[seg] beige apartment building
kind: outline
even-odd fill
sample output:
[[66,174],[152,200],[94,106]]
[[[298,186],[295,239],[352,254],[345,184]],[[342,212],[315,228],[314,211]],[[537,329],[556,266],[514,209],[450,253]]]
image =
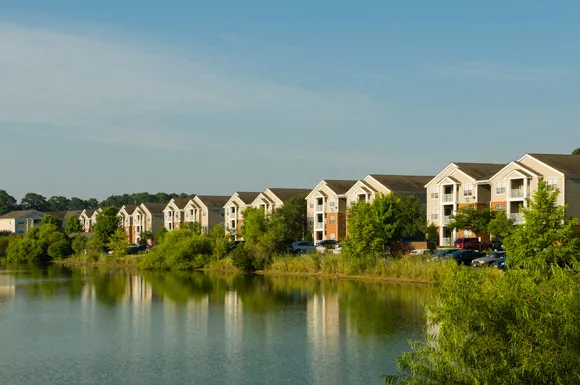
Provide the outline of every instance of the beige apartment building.
[[8,231],[14,234],[24,234],[31,228],[40,225],[42,218],[47,214],[34,210],[19,210],[17,211],[13,211],[0,216],[0,231]]
[[209,233],[214,226],[219,225],[225,226],[225,211],[224,207],[231,197],[232,196],[210,196],[206,195],[200,196],[199,195],[189,200],[188,204],[184,207],[185,222],[192,223],[200,223],[203,233]]
[[240,234],[241,227],[243,220],[243,211],[248,207],[250,207],[251,203],[257,198],[260,192],[235,192],[229,199],[224,206],[225,218],[225,224],[226,222],[225,230],[227,234],[231,234],[235,241],[241,239]]
[[164,224],[165,228],[169,231],[180,228],[185,219],[184,211],[191,199],[189,198],[173,198],[166,206],[163,211],[165,219],[164,220]]
[[287,188],[269,188],[258,195],[251,204],[252,207],[262,208],[266,214],[270,214],[275,210],[283,206],[284,203],[292,199],[302,199],[310,193],[311,189]]
[[131,243],[138,243],[141,238],[141,234],[146,231],[152,232],[155,236],[160,228],[164,226],[164,210],[168,204],[165,203],[143,203],[136,207],[132,215],[132,229],[131,234],[132,236]]
[[340,241],[346,237],[347,220],[346,216],[347,212],[347,198],[346,193],[359,181],[355,180],[329,180],[327,179],[320,182],[306,197],[307,203],[307,214],[309,226],[313,228],[313,238],[315,243],[328,239]]
[[507,165],[504,164],[474,163],[452,163],[425,185],[427,197],[427,221],[439,227],[439,245],[446,246],[451,246],[456,238],[462,236],[468,237],[472,236],[486,238],[488,234],[472,234],[469,230],[457,231],[447,227],[452,215],[456,215],[460,208],[469,205],[477,207],[489,207],[492,197],[489,179]]
[[367,176],[362,180],[358,181],[347,191],[346,196],[349,206],[352,204],[362,200],[371,203],[377,195],[393,193],[400,196],[413,197],[417,198],[422,205],[426,205],[426,197],[425,184],[432,180],[433,176],[396,175],[386,175],[372,174]]

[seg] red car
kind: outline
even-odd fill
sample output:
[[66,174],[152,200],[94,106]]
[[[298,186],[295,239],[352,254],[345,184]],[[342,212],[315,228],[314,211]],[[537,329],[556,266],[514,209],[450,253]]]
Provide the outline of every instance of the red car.
[[478,238],[457,238],[454,243],[454,247],[457,249],[467,249],[476,250],[493,249],[493,243],[485,241],[481,243]]

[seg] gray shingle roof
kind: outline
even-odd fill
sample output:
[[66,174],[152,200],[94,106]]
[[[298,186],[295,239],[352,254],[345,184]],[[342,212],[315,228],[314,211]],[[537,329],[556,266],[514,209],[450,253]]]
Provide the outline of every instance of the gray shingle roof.
[[435,177],[433,176],[424,176],[402,175],[383,175],[371,174],[370,176],[382,184],[390,190],[394,192],[418,192],[425,193],[425,185]]
[[567,175],[576,175],[580,174],[580,155],[554,154],[530,154],[529,155],[551,167],[556,169],[561,172]]
[[270,191],[277,197],[284,202],[290,199],[295,198],[305,197],[312,190],[310,189],[288,188],[269,188]]
[[255,200],[256,198],[261,192],[237,192],[237,193],[239,197],[245,204],[249,204]]
[[507,165],[505,164],[479,163],[462,163],[453,162],[463,172],[476,180],[486,180],[490,178]]
[[151,214],[162,214],[168,203],[169,202],[165,203],[143,203],[143,204]]
[[2,216],[0,216],[0,219],[12,219],[24,216],[38,211],[34,210],[17,210],[5,214]]
[[125,210],[129,215],[133,213],[138,206],[136,205],[130,204],[129,204],[121,206],[125,208]]
[[324,179],[324,181],[329,188],[337,194],[339,195],[344,194],[356,183],[357,183],[357,180],[332,180]]
[[175,198],[173,201],[179,209],[183,209],[188,204],[191,199],[192,198]]
[[228,201],[231,197],[232,196],[209,196],[205,195],[205,196],[198,195],[197,197],[201,200],[203,204],[209,208],[216,207],[222,208]]

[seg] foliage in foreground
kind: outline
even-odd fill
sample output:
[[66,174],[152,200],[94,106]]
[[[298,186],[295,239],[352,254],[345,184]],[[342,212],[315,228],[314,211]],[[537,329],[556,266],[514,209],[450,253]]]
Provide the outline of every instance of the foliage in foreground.
[[72,251],[70,245],[70,241],[59,229],[55,224],[49,222],[32,228],[23,236],[11,236],[7,237],[8,241],[4,258],[7,263],[23,263],[42,262],[50,260],[63,258],[70,255]]
[[580,280],[577,260],[580,253],[580,243],[573,229],[576,222],[564,217],[565,208],[556,206],[557,192],[541,181],[533,198],[527,202],[530,209],[524,210],[525,225],[516,227],[504,241],[508,257],[508,270],[501,276],[469,274],[465,269],[459,269],[445,278],[436,290],[436,299],[424,305],[428,324],[426,342],[412,342],[412,352],[405,353],[398,360],[399,374],[385,377],[386,384],[575,384],[580,382]]

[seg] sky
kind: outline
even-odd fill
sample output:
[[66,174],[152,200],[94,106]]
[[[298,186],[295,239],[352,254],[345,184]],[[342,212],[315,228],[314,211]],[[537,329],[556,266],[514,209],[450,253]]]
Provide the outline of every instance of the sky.
[[580,1],[466,1],[346,1],[336,0],[156,1],[0,0],[0,165],[0,187],[19,199],[27,192],[102,199],[112,194],[158,191],[229,195],[236,191],[261,191],[271,187],[314,188],[321,179],[361,179],[370,173],[435,175],[453,161],[501,163],[519,159],[527,152],[569,153],[580,144]]

